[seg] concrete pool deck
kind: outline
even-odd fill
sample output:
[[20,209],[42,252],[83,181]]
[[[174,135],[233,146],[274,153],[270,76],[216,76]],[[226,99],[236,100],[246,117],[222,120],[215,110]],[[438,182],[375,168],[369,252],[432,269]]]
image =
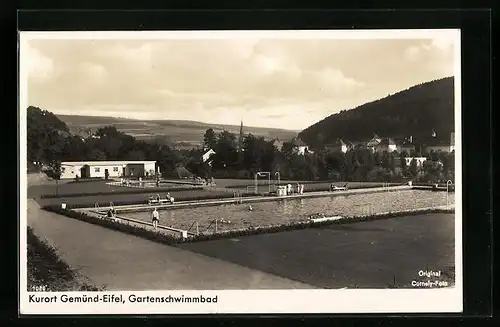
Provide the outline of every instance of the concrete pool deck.
[[27,223],[38,237],[56,247],[61,258],[72,267],[77,269],[96,286],[105,285],[108,290],[151,290],[170,289],[174,290],[213,289],[311,289],[316,287],[307,284],[246,267],[179,248],[161,244],[112,230],[45,211],[32,199],[27,199]]

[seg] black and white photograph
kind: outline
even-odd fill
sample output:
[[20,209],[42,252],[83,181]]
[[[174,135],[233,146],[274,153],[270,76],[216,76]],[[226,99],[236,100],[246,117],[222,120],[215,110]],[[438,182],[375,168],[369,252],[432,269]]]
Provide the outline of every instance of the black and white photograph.
[[462,274],[460,30],[351,30],[299,31],[20,32],[20,216],[20,313],[32,314],[293,313],[454,312],[462,311]]

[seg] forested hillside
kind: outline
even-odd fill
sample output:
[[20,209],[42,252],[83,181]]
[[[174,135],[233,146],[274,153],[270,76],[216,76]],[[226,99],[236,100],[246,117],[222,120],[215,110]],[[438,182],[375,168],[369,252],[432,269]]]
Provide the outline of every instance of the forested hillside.
[[367,103],[350,110],[344,110],[339,113],[330,116],[302,131],[298,136],[310,146],[317,147],[332,142],[338,138],[354,141],[361,141],[370,139],[375,133],[380,136],[401,137],[413,136],[414,141],[425,142],[430,138],[433,130],[437,132],[437,139],[449,140],[450,134],[454,129],[454,77],[448,77],[415,86],[382,99]]

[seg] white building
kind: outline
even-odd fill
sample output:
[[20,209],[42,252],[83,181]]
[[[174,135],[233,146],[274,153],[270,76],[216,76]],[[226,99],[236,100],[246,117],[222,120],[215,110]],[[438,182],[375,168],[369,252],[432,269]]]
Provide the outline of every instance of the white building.
[[405,157],[406,165],[406,166],[410,166],[412,161],[415,160],[416,162],[417,167],[422,167],[424,163],[427,159],[426,157]]
[[395,142],[390,138],[384,138],[374,147],[376,152],[386,152],[391,153],[397,150],[397,146]]
[[212,149],[209,149],[209,150],[205,152],[202,156],[202,160],[203,162],[207,162],[207,160],[209,160],[215,153],[216,152]]
[[380,144],[382,140],[379,136],[375,134],[371,140],[366,143],[366,147],[374,152],[375,152],[375,148]]
[[351,142],[347,142],[342,139],[337,139],[334,143],[325,145],[325,148],[333,152],[339,152],[346,153],[353,148],[354,148],[354,146]]
[[306,151],[311,152],[308,148],[308,146],[301,140],[297,138],[298,139],[294,139],[293,144],[295,148],[296,146],[297,152],[297,154],[302,155],[304,155]]
[[451,133],[450,140],[450,152],[456,151],[455,150],[455,133],[453,133],[455,132]]
[[77,177],[82,178],[104,178],[107,171],[109,178],[118,177],[141,177],[155,175],[156,161],[84,161],[80,162],[61,162],[61,179],[73,179]]

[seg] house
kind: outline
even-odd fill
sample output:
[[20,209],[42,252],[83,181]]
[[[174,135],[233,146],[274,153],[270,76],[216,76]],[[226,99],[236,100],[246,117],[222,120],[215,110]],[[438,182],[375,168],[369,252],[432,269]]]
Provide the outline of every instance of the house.
[[328,150],[334,152],[340,152],[345,153],[354,148],[354,144],[350,142],[347,141],[347,142],[341,139],[337,139],[334,143],[326,144],[325,147]]
[[455,134],[456,133],[452,132],[450,138],[450,152],[454,152],[455,150]]
[[301,140],[297,138],[293,140],[293,144],[297,149],[297,153],[300,155],[304,155],[306,151],[310,152],[307,145]]
[[405,157],[405,160],[406,166],[410,166],[412,161],[415,160],[416,162],[417,167],[422,167],[425,161],[427,161],[427,158],[425,157]]
[[414,144],[404,143],[397,147],[397,151],[401,153],[405,152],[408,153],[408,154],[413,152],[416,151],[416,148]]
[[423,152],[428,154],[432,152],[451,152],[452,147],[450,142],[445,140],[433,140],[424,145]]
[[[216,152],[212,149],[210,149],[206,151],[202,156],[202,162],[207,162],[207,160],[209,160],[215,153]],[[209,163],[210,164],[211,160]]]
[[372,150],[374,153],[376,147],[382,140],[383,139],[376,134],[374,134],[373,138],[369,141],[366,144],[366,148]]
[[277,139],[276,138],[273,142],[273,145],[278,149],[276,150],[281,151],[283,146],[283,142]]
[[141,177],[151,175],[155,175],[156,171],[156,161],[82,161],[78,162],[61,162],[61,179],[88,178],[105,178],[106,176],[111,177]]
[[374,150],[377,152],[386,152],[391,153],[397,150],[397,146],[395,142],[390,138],[383,138],[385,139],[381,139],[381,140],[378,144],[374,146]]

